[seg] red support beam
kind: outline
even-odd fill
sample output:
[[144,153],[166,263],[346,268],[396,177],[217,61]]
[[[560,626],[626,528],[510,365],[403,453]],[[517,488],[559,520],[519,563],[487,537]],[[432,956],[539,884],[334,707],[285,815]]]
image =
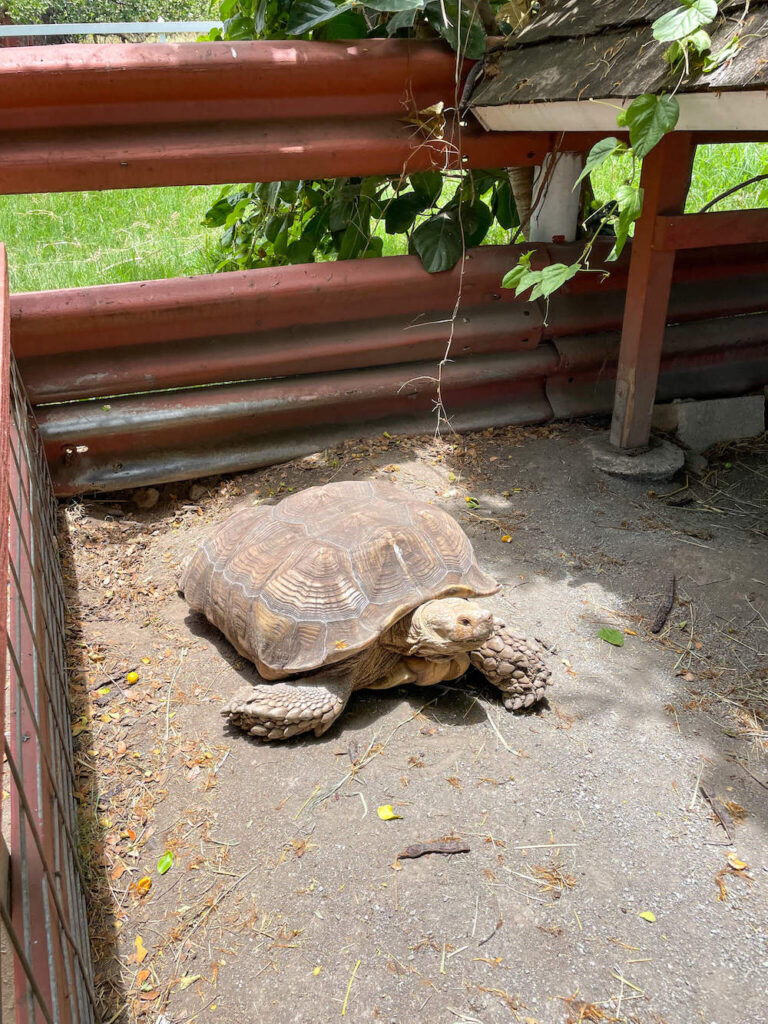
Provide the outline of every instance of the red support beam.
[[[0,736],[5,736],[5,707],[7,643],[5,634],[7,621],[8,577],[9,552],[8,541],[10,446],[10,318],[11,310],[6,250],[0,242],[0,582],[0,670],[2,685],[0,692]],[[4,836],[2,829],[3,802],[0,798],[0,837]],[[4,900],[4,893],[0,893],[0,900]]]
[[652,413],[660,365],[675,258],[675,251],[658,250],[653,246],[658,216],[678,214],[683,210],[689,189],[696,144],[691,133],[680,132],[667,135],[644,160],[641,182],[644,191],[643,212],[636,226],[629,273],[611,432],[611,443],[621,449],[630,450],[645,446],[649,441]]
[[665,251],[718,247],[726,240],[731,244],[750,244],[768,241],[768,209],[738,210],[709,213],[688,214],[668,217],[661,216],[657,218],[653,244],[655,250]]

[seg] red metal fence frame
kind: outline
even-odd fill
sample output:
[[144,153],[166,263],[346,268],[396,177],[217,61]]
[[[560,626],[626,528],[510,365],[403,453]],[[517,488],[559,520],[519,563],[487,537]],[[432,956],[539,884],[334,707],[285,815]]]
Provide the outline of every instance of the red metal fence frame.
[[[427,275],[416,257],[399,257],[266,269],[193,278],[17,295],[12,298],[13,345],[37,414],[57,494],[125,488],[267,465],[328,446],[354,434],[432,431],[434,427],[435,367],[444,353],[459,286],[463,297],[453,329],[450,364],[444,370],[443,393],[454,427],[466,429],[610,410],[630,253],[603,280],[598,272],[579,276],[547,303],[528,303],[498,285],[525,247],[491,246],[471,250],[464,266],[439,275]],[[665,393],[680,397],[700,386],[711,394],[733,393],[733,378],[721,372],[724,359],[740,363],[747,382],[768,382],[768,324],[758,315],[768,310],[768,245],[719,250],[707,261],[695,250],[680,255],[675,266],[669,324],[663,369]],[[578,247],[534,245],[533,266],[572,261]],[[719,348],[701,322],[717,316]],[[599,270],[608,245],[595,247],[592,269]]]
[[470,62],[458,60],[446,47],[428,42],[377,39],[358,42],[257,41],[208,43],[38,46],[5,51],[0,57],[0,194],[137,187],[408,173],[432,167],[490,167],[538,164],[552,148],[586,150],[601,136],[587,133],[486,133],[473,121],[462,125],[447,109],[444,132],[422,130],[407,117],[440,102],[455,109]]
[[4,569],[0,608],[5,636],[0,654],[3,688],[10,698],[2,717],[4,744],[3,788],[10,792],[10,887],[0,898],[0,914],[13,952],[16,1020],[19,1024],[89,1024],[95,1020],[96,1009],[84,899],[78,865],[78,834],[74,796],[74,772],[65,649],[64,593],[56,536],[56,506],[40,440],[9,346],[10,318],[5,250],[0,244],[0,322],[2,326],[0,427],[2,431],[0,498],[0,568]]

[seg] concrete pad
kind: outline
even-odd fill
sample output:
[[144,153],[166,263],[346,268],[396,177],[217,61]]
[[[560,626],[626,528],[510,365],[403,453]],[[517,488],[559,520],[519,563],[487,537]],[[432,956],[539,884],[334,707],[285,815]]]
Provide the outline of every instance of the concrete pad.
[[640,482],[656,482],[669,480],[684,466],[685,454],[682,449],[666,441],[653,441],[647,450],[634,454],[623,452],[615,448],[610,442],[608,434],[602,434],[588,440],[588,446],[591,450],[594,464],[596,468],[609,475]]

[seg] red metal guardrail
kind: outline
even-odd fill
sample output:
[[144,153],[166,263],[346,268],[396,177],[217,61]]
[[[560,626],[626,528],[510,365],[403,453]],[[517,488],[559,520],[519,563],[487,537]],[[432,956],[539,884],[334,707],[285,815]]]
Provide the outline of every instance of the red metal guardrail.
[[[431,430],[434,426],[435,371],[444,351],[458,288],[462,295],[442,391],[454,426],[464,429],[610,410],[627,271],[626,257],[605,281],[598,272],[580,275],[548,304],[523,302],[499,283],[523,247],[492,246],[471,250],[464,269],[430,276],[412,256],[266,269],[193,278],[16,295],[12,299],[13,345],[37,414],[57,494],[128,487],[270,464],[327,446],[353,434]],[[762,314],[768,311],[768,246],[724,248],[705,260],[700,252],[681,253],[676,268],[660,395],[725,394],[768,381],[768,323]],[[572,259],[574,247],[535,245],[534,267]],[[592,268],[599,272],[606,247],[598,247]]]
[[329,177],[410,172],[430,167],[536,165],[555,144],[566,149],[587,150],[598,135],[535,133],[485,133],[473,120],[463,128],[449,115],[443,137],[429,136],[405,117],[440,102],[452,108],[471,61],[457,67],[455,55],[440,44],[403,40],[364,40],[353,43],[277,41],[86,46],[80,45],[25,47],[0,53],[0,194]]
[[5,252],[0,244],[0,579],[0,615],[5,635],[0,650],[1,677],[0,722],[4,739],[3,792],[9,792],[10,822],[2,837],[10,836],[9,876],[0,893],[0,914],[4,927],[3,946],[13,957],[13,971],[2,970],[4,1005],[14,1002],[17,1024],[91,1024],[96,1018],[89,944],[77,849],[78,835],[73,789],[74,772],[65,649],[64,598],[56,535],[56,506],[41,444],[9,346],[9,301]]

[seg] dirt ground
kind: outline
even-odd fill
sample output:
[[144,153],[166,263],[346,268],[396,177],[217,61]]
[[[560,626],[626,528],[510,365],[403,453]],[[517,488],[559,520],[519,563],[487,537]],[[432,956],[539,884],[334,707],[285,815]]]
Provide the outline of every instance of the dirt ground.
[[[450,440],[388,438],[346,445],[267,471],[164,488],[158,506],[144,513],[119,497],[71,503],[63,510],[62,548],[70,594],[70,635],[83,848],[91,891],[92,934],[105,1022],[240,1024],[251,1021],[497,1024],[503,1022],[633,1021],[642,1024],[763,1024],[768,1021],[768,762],[768,444],[765,439],[719,452],[702,475],[652,490],[597,474],[585,442],[600,425],[576,424],[497,430]],[[494,690],[475,677],[442,687],[358,693],[327,735],[265,745],[226,728],[219,707],[250,676],[248,667],[213,629],[190,613],[175,591],[174,570],[202,525],[220,520],[241,502],[276,499],[293,489],[380,473],[455,514],[470,536],[481,564],[504,585],[487,603],[521,631],[550,643],[554,682],[548,701],[526,713],[507,714]],[[469,853],[396,861],[406,845],[449,836],[468,842]],[[675,575],[678,584],[671,615],[658,637],[649,630]],[[616,648],[597,636],[604,625],[622,631],[625,645]],[[400,818],[381,821],[376,808],[390,803]],[[174,863],[163,875],[157,865],[168,851]]]

